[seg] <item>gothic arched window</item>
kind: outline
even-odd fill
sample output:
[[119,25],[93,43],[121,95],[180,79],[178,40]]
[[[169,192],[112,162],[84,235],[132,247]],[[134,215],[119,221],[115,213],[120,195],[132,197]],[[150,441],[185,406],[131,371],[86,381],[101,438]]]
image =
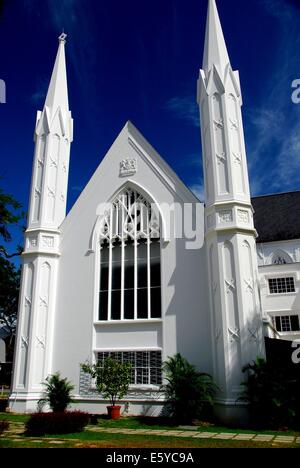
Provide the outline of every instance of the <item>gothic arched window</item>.
[[100,234],[101,249],[100,254],[100,283],[99,316],[100,321],[155,319],[161,318],[161,285],[160,262],[160,218],[155,205],[150,203],[140,194],[135,190],[128,188],[119,195],[105,214]]
[[277,250],[272,256],[272,264],[275,265],[282,265],[289,264],[293,263],[292,259],[286,252],[282,250]]

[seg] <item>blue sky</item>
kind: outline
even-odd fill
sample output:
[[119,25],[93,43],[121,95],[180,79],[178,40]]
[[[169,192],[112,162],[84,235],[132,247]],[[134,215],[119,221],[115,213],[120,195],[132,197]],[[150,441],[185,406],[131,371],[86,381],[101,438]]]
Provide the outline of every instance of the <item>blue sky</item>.
[[[0,0],[0,37],[1,49],[0,78],[5,80],[7,88],[7,103],[0,106],[1,185],[27,207],[33,155],[33,134],[37,110],[42,109],[58,46],[57,38],[63,28],[68,35],[67,58],[70,103],[75,125],[75,137],[71,152],[68,209],[72,206],[123,126],[129,118],[173,168],[188,186],[201,195],[203,191],[200,130],[196,96],[196,84],[203,53],[207,0],[25,0]],[[252,195],[300,190],[300,106],[291,103],[292,81],[300,78],[300,0],[218,0],[218,7],[233,68],[240,71],[244,104],[243,113]]]

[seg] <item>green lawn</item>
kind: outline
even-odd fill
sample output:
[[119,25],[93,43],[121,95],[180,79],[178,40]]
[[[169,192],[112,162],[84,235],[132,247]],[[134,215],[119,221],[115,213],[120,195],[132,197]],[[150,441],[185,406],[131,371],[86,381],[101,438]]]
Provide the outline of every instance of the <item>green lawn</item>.
[[0,420],[5,420],[13,422],[16,422],[27,423],[25,422],[29,419],[29,415],[20,414],[2,413],[0,411]]
[[[181,439],[173,437],[144,436],[94,433],[87,431],[77,434],[73,434],[34,438],[29,439],[24,436],[17,440],[0,438],[0,448],[27,448],[31,447],[35,448],[39,447],[44,448],[48,447],[65,448],[183,448],[276,448],[299,448],[299,446],[294,444],[287,445],[274,443],[243,441],[232,441],[193,439]],[[52,443],[54,438],[61,443],[57,444]]]
[[[175,430],[181,426],[176,426],[170,419],[166,418],[136,417],[125,417],[118,420],[110,420],[106,415],[100,415],[98,418],[98,426],[105,428],[139,429],[168,430]],[[289,431],[259,430],[223,427],[216,425],[203,423],[201,426],[195,426],[193,430],[197,430],[201,432],[236,433],[262,434],[279,435],[288,435],[300,437],[300,431]],[[3,413],[0,412],[0,420],[7,420],[13,422],[19,422],[26,423],[30,415],[19,414]]]
[[[100,416],[98,419],[98,426],[108,428],[120,428],[137,429],[170,430],[175,430],[179,427],[171,423],[169,419],[142,417],[132,417],[122,418],[118,420],[111,420],[104,416]],[[255,430],[251,429],[230,428],[205,423],[200,426],[195,426],[193,430],[197,430],[201,432],[236,433],[259,434],[282,435],[300,436],[300,432],[294,431]]]
[[[189,439],[173,437],[149,435],[119,434],[112,434],[89,431],[94,426],[90,426],[84,432],[80,433],[61,435],[54,435],[42,437],[30,438],[23,435],[14,437],[14,435],[0,437],[0,448],[13,447],[17,448],[26,447],[60,447],[64,448],[71,447],[77,448],[86,447],[121,448],[129,447],[134,448],[249,448],[299,448],[299,444],[281,444],[274,442],[256,442],[250,441],[226,440]],[[173,430],[179,428],[172,424],[169,419],[138,417],[132,417],[122,418],[118,420],[110,420],[105,416],[99,416],[97,426],[105,428]],[[251,430],[231,429],[206,424],[202,426],[193,428],[201,432],[230,433],[244,433],[284,435],[291,435],[300,437],[300,432],[253,431]],[[7,420],[12,423],[25,423],[30,416],[24,415],[5,413],[0,413],[0,420]],[[55,444],[54,439],[61,442],[61,444]]]

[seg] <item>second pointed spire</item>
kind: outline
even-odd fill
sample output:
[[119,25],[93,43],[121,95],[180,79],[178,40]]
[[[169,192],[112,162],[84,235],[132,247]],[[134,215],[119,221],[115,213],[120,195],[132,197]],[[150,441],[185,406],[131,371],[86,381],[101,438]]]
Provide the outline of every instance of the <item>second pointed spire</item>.
[[68,95],[67,78],[66,66],[65,53],[65,43],[66,35],[63,33],[59,38],[59,46],[57,55],[48,91],[45,104],[49,109],[52,115],[56,112],[59,106],[63,110],[68,111],[69,109]]
[[222,76],[226,67],[230,62],[224,37],[218,12],[215,0],[209,0],[208,9],[206,28],[205,44],[203,62],[203,69],[207,74],[211,69],[214,64]]

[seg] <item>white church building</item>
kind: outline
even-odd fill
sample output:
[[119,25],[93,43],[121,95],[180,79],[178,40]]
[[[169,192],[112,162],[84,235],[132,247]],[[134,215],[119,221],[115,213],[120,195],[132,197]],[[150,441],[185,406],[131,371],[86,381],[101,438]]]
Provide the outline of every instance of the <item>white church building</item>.
[[104,413],[107,402],[100,400],[88,376],[81,372],[80,364],[89,361],[102,363],[107,356],[131,363],[134,369],[130,391],[122,403],[128,414],[159,415],[165,406],[160,387],[163,381],[162,362],[179,352],[200,370],[211,374],[220,388],[215,407],[223,419],[241,418],[243,408],[238,400],[243,379],[242,367],[259,356],[265,357],[264,335],[290,340],[299,337],[300,288],[300,193],[293,193],[250,199],[250,193],[241,109],[242,101],[239,73],[232,69],[221,27],[215,0],[209,0],[203,65],[198,79],[198,89],[205,182],[205,205],[198,200],[131,122],[127,122],[70,212],[66,213],[70,148],[73,138],[73,121],[69,106],[65,57],[65,35],[60,36],[58,52],[43,112],[37,114],[31,195],[24,251],[13,381],[9,404],[13,412],[35,412],[47,376],[58,371],[75,385],[75,407],[92,412]]

